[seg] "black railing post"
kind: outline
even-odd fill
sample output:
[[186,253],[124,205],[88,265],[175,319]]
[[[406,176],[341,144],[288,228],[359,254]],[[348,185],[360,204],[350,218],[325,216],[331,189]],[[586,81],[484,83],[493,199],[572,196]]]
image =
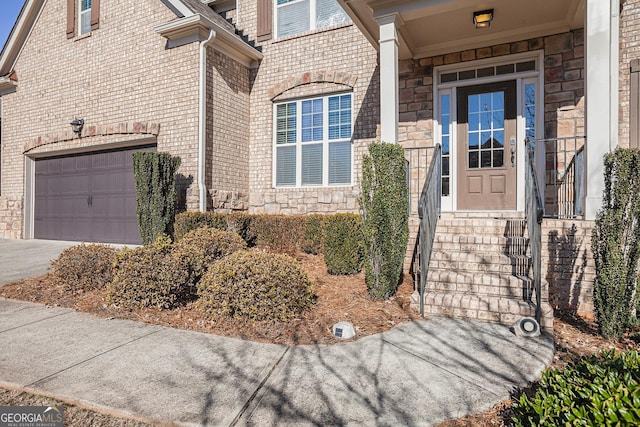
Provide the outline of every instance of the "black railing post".
[[420,218],[419,233],[418,243],[419,247],[420,282],[419,286],[420,306],[420,314],[424,317],[424,302],[426,282],[436,229],[441,210],[442,167],[441,144],[436,144],[418,204],[418,214]]

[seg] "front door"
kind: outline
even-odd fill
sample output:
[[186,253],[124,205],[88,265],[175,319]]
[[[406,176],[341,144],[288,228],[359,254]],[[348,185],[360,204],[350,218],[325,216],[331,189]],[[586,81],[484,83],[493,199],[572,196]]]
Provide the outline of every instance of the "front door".
[[458,121],[457,162],[458,178],[457,209],[462,210],[516,210],[516,152],[516,118],[517,114],[516,81],[504,82],[457,88],[457,113]]

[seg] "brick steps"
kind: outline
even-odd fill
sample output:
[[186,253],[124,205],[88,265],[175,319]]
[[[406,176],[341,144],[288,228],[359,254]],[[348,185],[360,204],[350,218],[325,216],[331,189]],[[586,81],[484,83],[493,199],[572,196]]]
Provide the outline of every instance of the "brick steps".
[[[430,266],[425,287],[425,314],[440,315],[494,321],[510,325],[523,316],[535,316],[535,306],[529,302],[533,291],[530,277],[531,261],[528,255],[528,241],[525,221],[521,218],[510,218],[503,214],[483,213],[484,217],[474,217],[468,214],[458,217],[454,214],[447,214],[438,222]],[[548,303],[548,296],[543,295],[543,326],[552,325],[552,311]],[[412,303],[414,307],[420,306],[416,293]]]

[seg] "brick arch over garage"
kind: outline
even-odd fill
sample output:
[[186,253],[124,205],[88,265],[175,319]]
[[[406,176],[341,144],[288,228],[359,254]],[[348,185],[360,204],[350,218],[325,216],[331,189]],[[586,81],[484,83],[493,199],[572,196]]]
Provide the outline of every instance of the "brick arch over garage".
[[345,86],[353,89],[358,78],[353,74],[331,70],[327,70],[323,71],[309,71],[287,79],[280,82],[269,89],[267,93],[272,102],[274,100],[286,92],[301,86],[321,83],[334,84],[340,86]]
[[107,138],[107,142],[111,142],[119,137],[132,141],[140,138],[151,137],[158,137],[161,126],[157,123],[145,122],[123,122],[121,123],[105,125],[101,124],[85,126],[82,130],[82,134],[78,137],[69,129],[56,134],[51,134],[39,136],[25,143],[23,153],[26,154],[44,146],[66,143],[73,141],[86,141],[87,138],[103,139]]

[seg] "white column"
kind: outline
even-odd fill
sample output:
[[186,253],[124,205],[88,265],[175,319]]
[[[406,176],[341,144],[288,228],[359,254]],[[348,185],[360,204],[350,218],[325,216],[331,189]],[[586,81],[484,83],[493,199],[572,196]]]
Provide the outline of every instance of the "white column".
[[392,14],[376,18],[380,29],[380,36],[379,40],[380,48],[380,99],[381,141],[392,143],[398,143],[399,103],[399,84],[398,61],[398,48],[397,23],[400,17],[396,14]]
[[585,123],[587,142],[585,165],[586,181],[585,219],[592,220],[602,206],[602,196],[604,188],[604,173],[603,156],[615,148],[618,141],[618,76],[619,64],[618,60],[619,0],[587,0],[585,34],[585,65],[586,73],[585,80],[586,112]]

